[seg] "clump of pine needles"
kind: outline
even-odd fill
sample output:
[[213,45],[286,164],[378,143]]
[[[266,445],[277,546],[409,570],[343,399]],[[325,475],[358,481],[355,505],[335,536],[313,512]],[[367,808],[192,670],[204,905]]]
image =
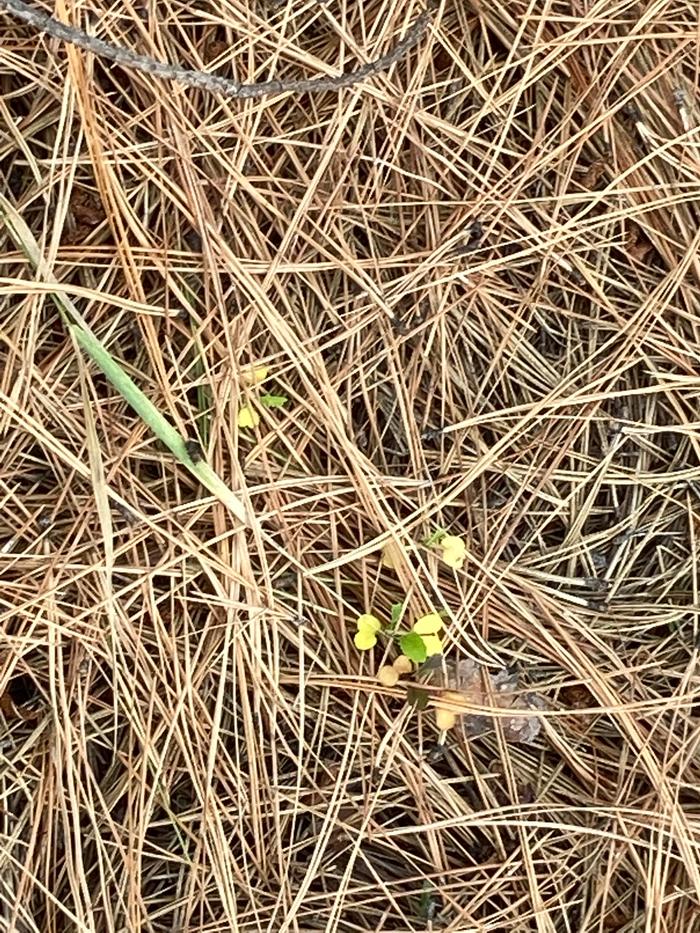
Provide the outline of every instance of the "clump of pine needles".
[[[608,933],[638,930],[700,931],[699,595],[700,467],[700,175],[697,4],[684,0],[527,3],[443,0],[421,42],[387,72],[341,92],[230,101],[131,72],[40,37],[24,24],[0,18],[0,183],[7,208],[0,223],[0,732],[2,807],[0,926],[7,931],[339,931]],[[419,0],[309,3],[106,4],[58,5],[77,24],[111,42],[245,82],[338,74],[381,56],[423,11]],[[391,657],[353,647],[354,623],[362,612],[389,618],[398,599],[413,616],[444,611],[446,662],[508,667],[541,703],[542,729],[531,744],[513,744],[501,725],[475,738],[463,720],[446,734],[374,675]],[[166,447],[89,354],[65,314],[66,303],[188,447]],[[422,545],[439,528],[467,542],[465,567],[454,571]],[[264,407],[245,372],[266,367],[265,391],[286,403]],[[34,263],[16,239],[9,214],[32,236]],[[256,410],[260,424],[238,428],[242,406]],[[379,558],[388,542],[396,556],[390,569]],[[205,468],[222,486],[203,485]]]

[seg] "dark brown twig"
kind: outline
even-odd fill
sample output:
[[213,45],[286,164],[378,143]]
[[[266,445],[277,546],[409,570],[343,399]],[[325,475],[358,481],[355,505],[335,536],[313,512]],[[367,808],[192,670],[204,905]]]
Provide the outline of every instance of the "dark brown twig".
[[298,93],[334,90],[351,86],[366,78],[385,70],[404,56],[421,38],[430,19],[427,11],[419,17],[403,39],[387,54],[352,71],[338,75],[288,81],[276,80],[245,84],[207,73],[161,62],[94,37],[82,30],[64,23],[30,6],[21,0],[0,0],[0,10],[27,23],[38,31],[126,67],[167,79],[179,81],[187,85],[238,99],[260,98],[269,94],[288,92]]

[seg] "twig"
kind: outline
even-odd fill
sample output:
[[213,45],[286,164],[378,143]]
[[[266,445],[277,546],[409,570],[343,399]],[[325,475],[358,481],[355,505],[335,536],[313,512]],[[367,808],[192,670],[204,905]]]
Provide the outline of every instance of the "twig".
[[245,84],[207,73],[161,62],[97,38],[78,28],[64,23],[30,6],[21,0],[0,0],[0,10],[27,23],[38,31],[126,67],[167,79],[177,80],[189,86],[203,89],[229,97],[244,99],[259,98],[269,94],[288,92],[298,93],[334,90],[351,86],[368,77],[385,70],[400,59],[417,44],[427,27],[429,20],[429,11],[424,12],[409,30],[404,38],[387,54],[352,71],[332,77],[327,76],[287,81],[275,80]]

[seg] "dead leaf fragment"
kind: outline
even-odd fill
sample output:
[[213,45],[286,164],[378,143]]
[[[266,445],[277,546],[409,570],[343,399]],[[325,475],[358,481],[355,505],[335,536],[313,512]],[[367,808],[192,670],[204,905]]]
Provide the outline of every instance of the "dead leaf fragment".
[[[518,673],[504,668],[494,673],[471,659],[446,664],[447,690],[441,696],[451,702],[459,696],[466,706],[495,706],[513,711],[514,715],[509,717],[498,717],[506,740],[514,743],[531,744],[541,732],[541,720],[535,711],[544,709],[545,703],[538,695],[520,691]],[[487,714],[462,713],[460,718],[467,735],[476,737],[494,729],[494,717]]]

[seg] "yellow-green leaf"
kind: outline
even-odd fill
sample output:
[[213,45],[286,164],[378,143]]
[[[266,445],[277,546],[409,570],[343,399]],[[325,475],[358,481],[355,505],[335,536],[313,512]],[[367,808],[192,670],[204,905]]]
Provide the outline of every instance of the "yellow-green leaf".
[[437,635],[424,635],[423,640],[427,657],[431,657],[442,653],[443,647],[442,639]]
[[442,617],[436,613],[430,613],[418,619],[412,627],[413,632],[419,635],[434,635],[441,631],[444,623]]
[[412,661],[416,663],[421,663],[426,660],[427,656],[426,646],[422,637],[414,632],[401,636],[399,643],[401,652]]
[[243,406],[238,413],[237,423],[239,428],[243,429],[256,427],[260,422],[260,415],[253,409],[249,406]]
[[362,628],[357,631],[354,637],[354,643],[358,650],[369,650],[375,646],[377,642],[377,638],[375,632],[366,628]]
[[464,541],[461,537],[450,535],[444,535],[440,541],[440,546],[444,549],[459,551],[466,554],[466,545]]
[[356,624],[358,630],[366,630],[376,632],[380,630],[382,626],[380,620],[375,616],[371,614],[363,614],[358,617]]
[[289,399],[283,395],[266,394],[261,396],[259,401],[265,408],[280,408],[285,406]]
[[259,384],[267,378],[269,370],[267,366],[258,366],[256,367],[249,367],[243,370],[241,374],[241,379],[244,384],[250,386]]

